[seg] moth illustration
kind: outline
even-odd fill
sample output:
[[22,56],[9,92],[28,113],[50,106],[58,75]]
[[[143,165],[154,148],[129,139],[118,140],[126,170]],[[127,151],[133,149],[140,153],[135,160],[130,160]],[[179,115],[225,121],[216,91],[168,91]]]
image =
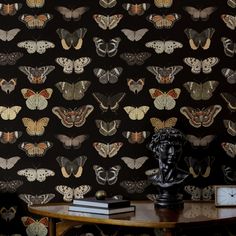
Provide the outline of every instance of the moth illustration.
[[52,111],[61,121],[61,122],[65,127],[70,128],[74,126],[76,127],[80,127],[84,125],[86,121],[86,119],[94,109],[95,108],[91,105],[85,105],[78,108],[73,108],[75,109],[69,108],[69,109],[62,107],[54,107],[53,106]]
[[75,83],[61,82],[56,83],[55,85],[62,94],[63,98],[69,101],[74,100],[80,100],[84,97],[85,93],[89,87],[91,83],[90,81],[84,80],[85,81],[80,81]]
[[221,97],[227,102],[227,106],[231,112],[232,112],[236,111],[236,97],[233,95],[229,93],[225,92],[221,93],[220,92]]
[[97,54],[102,57],[109,56],[107,57],[112,57],[116,55],[117,53],[119,44],[121,40],[119,37],[114,38],[109,40],[109,42],[105,42],[103,39],[96,37],[94,37],[93,40],[95,44]]
[[75,60],[70,59],[68,58],[62,57],[58,57],[57,59],[56,57],[56,62],[61,66],[63,67],[63,72],[67,74],[71,74],[73,71],[77,74],[80,74],[84,72],[84,67],[91,63],[91,58],[87,57],[82,57]]
[[230,39],[226,37],[222,37],[221,40],[223,44],[224,50],[225,55],[229,57],[233,57],[236,53],[236,43],[235,43]]
[[71,202],[73,199],[73,198],[77,199],[82,198],[84,198],[84,195],[88,193],[91,189],[91,186],[89,185],[81,185],[75,188],[64,185],[57,185],[55,188],[59,193],[63,195],[63,200],[67,202]]
[[147,156],[142,156],[137,158],[125,157],[121,157],[121,158],[127,166],[131,169],[138,169],[142,167],[145,162],[149,159]]
[[171,40],[162,41],[160,40],[154,40],[156,41],[152,41],[145,43],[145,46],[149,48],[153,48],[154,50],[157,54],[161,54],[165,52],[165,53],[170,54],[172,54],[174,51],[174,49],[181,48],[183,47],[183,44],[179,42]]
[[20,194],[18,195],[20,199],[24,201],[29,207],[29,205],[40,204],[46,204],[52,200],[55,196],[55,194],[51,193],[46,193],[44,194],[37,195],[27,194]]
[[26,228],[26,231],[27,235],[32,236],[38,235],[42,236],[46,236],[48,233],[48,228],[49,224],[48,219],[47,217],[44,217],[38,220],[34,220],[33,218],[27,216],[23,216],[22,218],[21,216],[21,220],[23,224]]
[[99,142],[95,142],[94,141],[93,146],[98,153],[98,154],[104,158],[110,157],[109,158],[113,157],[118,153],[120,149],[123,145],[123,143],[122,142],[106,143]]
[[227,5],[231,7],[232,8],[236,8],[236,0],[227,0]]
[[10,132],[0,131],[0,142],[4,144],[8,144],[6,143],[12,144],[16,142],[18,138],[22,136],[22,132],[20,131],[14,131]]
[[28,135],[33,136],[40,136],[44,134],[45,130],[45,128],[48,124],[50,119],[47,117],[43,117],[37,120],[32,120],[31,118],[25,117],[23,119],[22,117],[22,122],[26,128],[26,131]]
[[138,30],[134,31],[126,28],[125,28],[120,31],[124,33],[124,34],[129,40],[134,42],[134,41],[138,42],[136,41],[140,41],[149,30],[146,28],[142,28]]
[[3,91],[8,94],[10,94],[13,90],[14,92],[17,83],[17,79],[15,78],[13,78],[8,81],[4,79],[2,79],[0,77],[0,86],[2,90]]
[[102,167],[98,165],[94,165],[93,168],[95,172],[97,182],[101,185],[106,185],[104,184],[113,185],[117,182],[118,178],[118,175],[121,168],[119,165],[113,166],[106,170]]
[[20,111],[22,107],[20,106],[14,106],[10,107],[0,106],[0,115],[3,120],[13,120],[15,119],[17,115]]
[[185,59],[184,57],[184,62],[189,66],[191,67],[191,72],[195,74],[199,74],[201,71],[205,74],[208,74],[212,72],[212,67],[216,65],[219,61],[220,59],[217,57],[209,57],[203,60],[200,60],[196,58],[190,57],[186,57]]
[[227,14],[223,14],[222,13],[221,18],[229,29],[234,30],[235,30],[236,26],[236,16],[231,15]]
[[181,19],[181,15],[176,13],[171,13],[167,15],[150,14],[152,15],[147,16],[147,18],[146,19],[153,24],[156,29],[169,29],[173,27],[175,23],[176,22]]
[[224,175],[224,180],[225,178],[226,183],[235,183],[236,179],[236,172],[231,166],[223,165],[222,166],[222,171]]
[[106,96],[103,94],[97,92],[92,94],[95,99],[96,99],[99,104],[100,109],[104,112],[106,112],[110,109],[113,113],[114,112],[119,108],[119,103],[122,101],[126,94],[122,92],[115,94],[111,96]]
[[32,157],[41,157],[45,155],[48,149],[50,149],[53,145],[53,143],[48,141],[44,141],[37,143],[23,142],[18,145],[19,148],[25,152],[27,156]]
[[189,40],[189,42],[191,49],[196,50],[201,46],[201,48],[205,50],[209,49],[211,43],[211,39],[215,31],[215,29],[213,28],[208,28],[199,33],[193,29],[189,28],[186,28],[184,31],[187,36]]
[[57,8],[56,6],[56,10],[62,15],[64,20],[66,21],[70,21],[74,20],[75,21],[79,21],[84,13],[86,13],[89,9],[88,7],[82,6],[84,7],[80,7],[73,9],[69,9],[66,7],[62,6],[58,6]]
[[23,181],[19,180],[11,180],[7,181],[0,181],[0,192],[4,192],[3,193],[7,192],[12,193],[16,192],[19,187],[23,185]]
[[76,158],[71,161],[67,158],[62,156],[58,156],[56,159],[59,164],[61,168],[61,172],[64,178],[69,178],[73,173],[73,175],[75,178],[79,178],[81,176],[83,171],[83,167],[87,159],[87,157],[85,156],[80,156]]
[[125,3],[121,5],[123,6],[122,7],[126,10],[128,11],[129,15],[134,16],[136,15],[139,16],[143,15],[150,7],[150,4],[148,3],[135,4],[129,3]]
[[0,40],[5,41],[3,42],[12,41],[15,37],[21,30],[18,28],[14,28],[12,29],[7,31],[0,29]]
[[136,80],[129,78],[127,80],[127,84],[130,90],[131,91],[136,94],[137,94],[141,91],[142,91],[143,88],[145,83],[145,78],[140,78]]
[[118,79],[121,74],[123,70],[123,68],[121,67],[115,67],[109,70],[107,70],[100,68],[94,68],[93,71],[96,77],[98,77],[100,83],[105,84],[109,83],[112,84],[117,83],[118,81]]
[[0,168],[5,169],[3,170],[7,170],[12,169],[21,158],[18,156],[14,156],[6,159],[2,157],[0,157]]
[[222,68],[221,73],[222,71],[223,76],[227,79],[227,82],[231,84],[235,84],[236,82],[236,70],[233,70],[229,68]]
[[191,195],[191,200],[196,201],[204,200],[207,201],[212,200],[212,198],[214,194],[214,187],[212,186],[207,186],[203,188],[197,187],[192,185],[188,185],[184,187],[184,189],[187,193]]
[[107,121],[107,122],[103,120],[95,120],[95,123],[99,130],[100,131],[98,132],[104,136],[110,136],[114,135],[117,131],[117,128],[120,126],[121,120],[117,120]]
[[19,59],[23,57],[24,54],[20,52],[3,53],[2,53],[0,51],[0,66],[11,65],[15,65]]
[[99,0],[100,7],[101,6],[104,8],[113,8],[115,5],[116,7],[117,1],[118,0]]
[[233,120],[228,120],[224,119],[223,121],[224,125],[227,129],[228,134],[230,134],[232,136],[236,136],[236,122],[231,121]]
[[190,107],[182,107],[181,106],[180,111],[189,121],[189,122],[193,127],[198,128],[202,126],[204,127],[208,127],[212,125],[214,121],[214,119],[217,115],[222,109],[223,108],[219,105],[212,105],[205,108],[195,108],[197,109]]
[[210,15],[214,12],[215,12],[217,8],[213,6],[207,7],[203,9],[198,9],[194,7],[190,6],[187,6],[183,8],[191,17],[192,20],[195,21],[200,21],[198,20],[206,21],[208,20]]
[[68,50],[73,46],[73,47],[75,50],[79,50],[82,46],[83,42],[83,39],[87,31],[87,29],[85,28],[80,28],[71,33],[65,29],[61,28],[58,28],[56,31],[59,36],[61,40],[61,44],[63,48],[63,49]]
[[230,158],[235,158],[236,156],[236,144],[228,142],[222,142],[221,145],[224,150],[228,156],[232,157]]
[[44,6],[45,2],[45,0],[26,0],[26,3],[28,7],[33,8],[42,8]]
[[196,137],[198,136],[188,134],[187,136],[186,134],[186,140],[190,142],[192,147],[194,148],[203,147],[205,148],[208,147],[209,144],[214,140],[216,136],[214,135],[208,135],[201,137]]
[[104,30],[111,30],[115,28],[119,23],[120,21],[123,17],[123,15],[122,14],[108,15],[95,14],[94,13],[93,18],[100,28]]
[[28,29],[43,29],[49,21],[53,19],[53,15],[48,13],[42,13],[38,15],[36,15],[24,14],[20,15],[18,19],[25,24]]
[[177,66],[166,67],[152,66],[148,66],[147,69],[149,71],[153,74],[154,74],[156,79],[159,84],[168,84],[172,83],[175,78],[175,75],[183,69],[183,66],[175,65]]
[[0,210],[0,214],[1,218],[5,220],[7,222],[9,222],[14,219],[17,211],[17,206],[12,206],[8,208],[4,207],[3,206]]
[[52,72],[55,68],[55,66],[50,65],[48,66],[37,67],[25,66],[20,66],[19,69],[21,71],[26,75],[27,75],[27,78],[31,84],[42,84],[46,81],[47,77],[48,74]]
[[0,3],[0,14],[3,16],[14,16],[22,7],[23,6],[22,3],[18,3],[6,4]]
[[53,92],[54,91],[50,88],[47,88],[42,90],[38,92],[36,92],[32,90],[27,88],[23,88],[22,90],[21,88],[21,92],[24,98],[25,100],[26,98],[26,106],[31,110],[43,110],[47,107],[48,103],[48,101],[46,100],[50,99]]
[[154,3],[156,7],[161,8],[170,8],[172,6],[173,2],[173,0],[154,0]]
[[150,184],[148,180],[141,180],[135,181],[129,180],[125,180],[121,182],[120,181],[120,186],[126,189],[126,191],[130,194],[135,194],[139,193],[137,194],[143,193],[146,187],[150,185]]
[[164,110],[162,109],[170,110],[174,108],[176,104],[175,100],[178,99],[179,95],[180,95],[181,91],[179,88],[175,88],[168,91],[169,92],[164,92],[158,89],[152,88],[148,90],[151,96],[154,100],[154,106],[159,110]]
[[158,118],[154,117],[153,117],[149,119],[151,120],[150,121],[152,125],[153,126],[155,131],[158,131],[159,129],[166,128],[174,127],[175,126],[177,122],[177,118],[176,117],[172,117],[165,120],[162,120]]
[[143,143],[145,140],[150,134],[150,132],[148,131],[135,132],[129,131],[123,131],[122,134],[125,138],[127,138],[129,143],[134,144],[136,143],[139,144]]
[[142,52],[134,53],[126,52],[121,54],[120,53],[120,58],[124,60],[129,66],[139,65],[139,66],[144,64],[146,60],[150,57],[151,57],[151,53],[147,52]]
[[56,134],[56,138],[62,143],[64,148],[67,149],[79,149],[84,141],[86,141],[89,137],[89,135],[79,135],[74,137],[70,137],[66,135],[62,134],[58,134],[57,136]]
[[149,106],[144,106],[136,107],[130,106],[126,106],[123,108],[128,115],[131,120],[142,120],[150,108]]
[[190,81],[183,84],[183,85],[190,94],[191,98],[198,101],[199,100],[208,100],[212,97],[213,93],[220,82],[212,80],[211,81],[207,81],[203,83],[198,83]]

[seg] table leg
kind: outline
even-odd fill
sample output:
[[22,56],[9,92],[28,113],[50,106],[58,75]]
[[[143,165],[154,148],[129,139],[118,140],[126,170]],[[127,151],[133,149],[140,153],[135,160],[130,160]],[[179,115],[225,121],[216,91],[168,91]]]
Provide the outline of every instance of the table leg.
[[56,220],[52,218],[49,218],[49,224],[48,235],[51,236],[56,236]]

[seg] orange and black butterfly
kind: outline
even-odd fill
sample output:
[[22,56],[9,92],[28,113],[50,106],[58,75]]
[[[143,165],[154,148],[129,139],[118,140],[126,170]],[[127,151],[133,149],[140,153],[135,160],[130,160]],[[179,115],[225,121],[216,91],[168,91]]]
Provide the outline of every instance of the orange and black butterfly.
[[16,14],[18,10],[22,8],[22,4],[20,3],[6,4],[0,3],[0,14],[4,16],[8,16],[6,15],[12,16]]
[[124,137],[128,139],[129,143],[134,144],[136,143],[139,144],[143,143],[145,140],[150,134],[150,132],[146,131],[135,132],[127,131],[123,131],[122,134]]
[[146,10],[148,10],[150,8],[150,4],[149,3],[135,4],[128,3],[124,3],[123,5],[122,3],[123,8],[128,11],[129,15],[133,16],[137,15],[140,16],[144,14]]
[[0,142],[4,144],[11,143],[9,144],[15,143],[18,138],[22,135],[22,132],[20,131],[6,132],[0,131]]

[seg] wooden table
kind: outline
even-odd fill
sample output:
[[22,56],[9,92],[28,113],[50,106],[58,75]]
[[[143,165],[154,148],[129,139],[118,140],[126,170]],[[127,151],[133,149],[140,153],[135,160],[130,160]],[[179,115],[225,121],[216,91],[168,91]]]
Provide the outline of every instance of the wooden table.
[[[216,208],[213,202],[185,202],[184,209],[178,211],[163,209],[159,210],[155,209],[153,203],[149,201],[136,201],[131,203],[136,206],[136,212],[117,214],[108,216],[104,215],[73,212],[68,212],[68,204],[57,204],[37,205],[29,206],[28,208],[30,212],[38,215],[49,217],[49,236],[59,236],[62,232],[75,225],[81,223],[101,224],[134,227],[142,227],[159,229],[163,229],[164,233],[164,236],[174,236],[177,229],[186,227],[211,226],[228,223],[236,222],[236,208]],[[63,226],[60,230],[60,232],[56,228],[56,222],[59,219],[63,221]]]

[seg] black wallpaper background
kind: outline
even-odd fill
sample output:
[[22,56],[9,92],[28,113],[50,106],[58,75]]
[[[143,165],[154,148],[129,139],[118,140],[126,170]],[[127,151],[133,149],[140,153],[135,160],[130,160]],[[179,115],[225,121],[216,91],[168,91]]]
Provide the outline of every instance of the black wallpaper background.
[[[14,197],[11,202],[4,192],[4,187],[7,181],[18,180],[23,181],[23,185],[16,189],[15,195],[24,194],[38,195],[52,193],[56,195],[50,202],[63,202],[63,195],[56,191],[56,186],[65,185],[74,188],[85,184],[91,186],[91,191],[85,195],[90,196],[102,188],[112,195],[120,194],[129,199],[146,199],[146,195],[157,191],[152,186],[148,186],[140,193],[128,193],[126,189],[119,184],[123,181],[133,181],[130,188],[137,189],[138,181],[147,179],[145,171],[157,165],[146,145],[150,142],[150,136],[141,144],[132,144],[122,135],[122,131],[148,131],[153,133],[153,128],[150,122],[150,117],[157,117],[162,120],[177,116],[178,120],[175,127],[182,130],[184,134],[191,134],[202,137],[209,134],[217,135],[215,139],[206,147],[194,148],[187,142],[179,165],[184,169],[189,170],[184,158],[191,156],[197,161],[192,164],[196,171],[204,172],[206,168],[204,163],[208,156],[214,156],[214,161],[210,165],[211,171],[209,176],[205,178],[200,174],[197,178],[193,178],[188,184],[194,186],[194,191],[202,192],[198,187],[202,189],[210,185],[226,183],[221,166],[226,165],[234,168],[235,160],[227,155],[221,146],[221,142],[228,142],[235,143],[235,138],[227,133],[223,123],[223,119],[229,119],[235,121],[235,114],[228,109],[220,94],[225,91],[235,95],[235,85],[229,85],[220,70],[225,67],[235,70],[235,57],[231,58],[225,55],[221,37],[227,37],[235,41],[235,31],[229,29],[221,19],[221,14],[228,14],[235,15],[235,9],[229,7],[226,1],[217,0],[213,1],[186,0],[174,1],[172,8],[162,9],[157,8],[152,1],[147,1],[152,6],[141,16],[131,16],[121,5],[129,1],[119,1],[114,8],[106,9],[100,6],[98,0],[77,1],[71,0],[47,1],[42,9],[30,8],[22,1],[23,7],[13,16],[0,16],[0,28],[6,31],[17,27],[21,30],[11,42],[0,41],[0,53],[21,52],[25,55],[14,65],[0,66],[0,78],[6,79],[17,78],[17,84],[14,91],[8,94],[0,90],[0,106],[9,106],[20,105],[22,109],[14,120],[1,120],[0,131],[4,132],[17,131],[22,131],[22,136],[13,144],[6,144],[0,143],[0,156],[5,159],[15,156],[22,157],[11,169],[4,169],[0,162],[0,190],[4,199],[0,206],[8,209],[16,204],[20,207],[26,208],[25,202]],[[198,108],[206,107],[216,104],[223,106],[221,112],[216,116],[213,124],[209,127],[196,128],[190,125],[188,121],[180,112],[180,107],[187,106]],[[93,105],[94,109],[82,127],[66,128],[52,112],[52,108],[56,106],[62,106],[66,108],[73,108],[89,104]],[[58,81],[75,82],[86,79],[92,83],[80,101],[66,101],[55,85]],[[204,82],[208,80],[216,80],[220,83],[208,101],[194,101],[183,85],[186,81]],[[154,107],[153,100],[149,93],[149,88],[157,88],[163,91],[167,91],[173,88],[180,88],[181,92],[175,107],[171,110],[159,110]],[[21,92],[21,88],[29,88],[35,91],[39,91],[45,88],[52,88],[53,92],[45,110],[30,110],[27,106]],[[192,28],[199,32],[209,27],[215,28],[215,32],[208,50],[199,49],[195,51],[190,48],[187,37],[184,32],[184,28]],[[80,50],[71,49],[67,51],[62,48],[59,37],[55,30],[62,28],[72,32],[81,27],[87,28],[87,32],[83,40],[83,44]],[[81,177],[77,178],[72,175],[68,178],[64,178],[56,158],[63,155],[71,161],[81,155],[87,156]],[[215,56],[220,59],[219,63],[213,67],[211,74],[193,74],[190,67],[183,62],[183,58],[188,57],[205,58]],[[44,84],[31,84],[25,75],[17,67],[22,66],[39,66],[52,65],[56,67],[48,76]],[[126,95],[119,105],[119,109],[115,112],[102,112],[92,94],[96,92],[111,95],[124,91]],[[152,73],[147,70],[146,66],[155,66],[166,67],[180,64],[184,67],[176,76],[172,84],[159,84]],[[55,62],[56,57],[66,57],[72,59],[76,59],[85,56],[91,58],[91,63],[84,68],[84,72],[80,74],[65,74],[62,67]],[[108,41],[116,36],[121,38],[117,54],[113,57],[101,57],[97,55],[93,37],[98,37]],[[39,14],[48,13],[53,14],[53,19],[47,23],[43,29],[29,29],[17,18],[22,14]],[[177,13],[181,15],[181,19],[175,23],[171,29],[157,29],[145,18],[151,14],[168,14]],[[23,142],[40,142],[49,140],[54,145],[41,157],[29,157],[17,146]],[[183,43],[183,48],[177,49],[171,54],[156,54],[153,49],[145,47],[145,43],[156,39],[161,40],[173,40]],[[22,117],[28,117],[34,120],[47,116],[50,120],[42,136],[28,136],[22,121]],[[101,185],[96,180],[96,175],[93,169],[93,165],[98,165],[107,170],[113,166],[120,165],[117,182],[112,185],[107,184]],[[55,48],[46,50],[44,54],[29,54],[25,49],[17,47],[17,43],[26,40],[47,40],[55,44]],[[26,168],[45,168],[55,171],[55,176],[47,177],[45,182],[34,181],[30,182],[23,176],[19,176],[16,172]],[[101,84],[93,72],[93,68],[103,68],[107,70],[119,66],[124,70],[115,84]],[[102,158],[93,147],[93,142],[102,142],[107,143],[124,142],[117,155],[111,158]],[[112,15],[117,14],[123,14],[123,18],[113,30],[102,30],[93,19],[94,14]],[[89,139],[82,143],[80,149],[65,149],[60,141],[55,138],[55,134],[65,134],[72,137],[82,134],[89,134]],[[216,6],[217,10],[211,14],[207,21],[193,21],[188,13],[183,10],[183,6],[192,6],[202,9],[208,6]],[[79,21],[65,21],[60,13],[55,10],[56,5],[74,9],[80,6],[87,6],[90,10],[83,14]],[[95,124],[94,119],[100,119],[108,121],[119,119],[121,123],[115,135],[106,137],[100,134]],[[151,52],[151,57],[142,65],[129,66],[119,55],[128,52]],[[143,106],[150,106],[149,110],[142,120],[131,120],[122,107],[129,106]],[[132,42],[120,31],[124,28],[135,30],[145,27],[149,30],[140,41]],[[130,91],[127,85],[127,78],[145,78],[145,84],[143,89],[138,95]],[[150,157],[139,169],[131,169],[122,161],[121,157],[137,158],[143,156]],[[6,229],[10,229],[10,225],[16,225],[24,229],[20,220],[21,213],[9,223],[1,217],[1,230],[6,233]],[[185,198],[190,200],[191,194],[185,193]],[[144,2],[131,0],[130,3],[134,4]],[[13,1],[5,1],[4,5]]]

